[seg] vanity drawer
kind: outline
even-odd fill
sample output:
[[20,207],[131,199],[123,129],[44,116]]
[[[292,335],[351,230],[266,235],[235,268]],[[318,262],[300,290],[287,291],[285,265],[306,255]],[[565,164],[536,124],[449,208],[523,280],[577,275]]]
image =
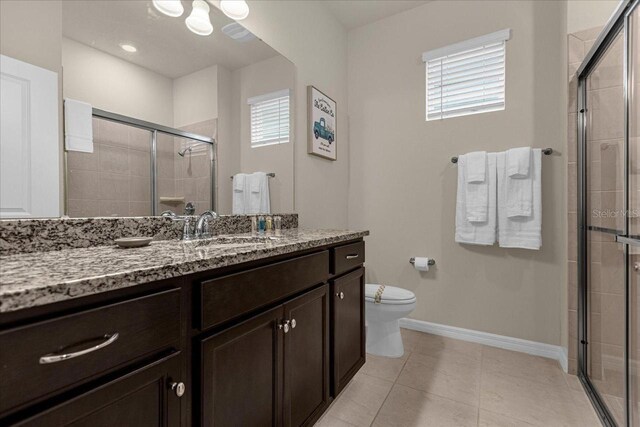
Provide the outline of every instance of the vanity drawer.
[[40,399],[45,398],[120,367],[133,360],[170,347],[178,348],[180,341],[180,289],[176,289],[159,293],[5,331],[0,334],[0,414]]
[[365,260],[365,243],[362,241],[354,243],[340,246],[331,249],[331,273],[334,275],[338,275],[353,269],[363,264]]
[[200,284],[201,299],[200,316],[200,328],[204,329],[221,324],[226,321],[261,307],[266,306],[313,286],[327,281],[329,274],[329,255],[328,250],[312,254],[235,274],[206,281]]

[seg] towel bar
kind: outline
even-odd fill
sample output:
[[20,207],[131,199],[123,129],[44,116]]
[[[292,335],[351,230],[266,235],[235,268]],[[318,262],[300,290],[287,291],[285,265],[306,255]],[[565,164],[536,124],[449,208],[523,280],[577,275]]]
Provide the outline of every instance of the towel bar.
[[[542,148],[542,153],[546,155],[550,155],[553,153],[553,149],[551,148],[544,148],[543,150]],[[451,162],[455,164],[458,162],[458,156],[455,156],[451,158]]]
[[[267,177],[268,177],[272,178],[276,176],[275,173],[271,172],[270,173],[266,173]],[[230,176],[230,179],[233,179],[233,176]]]

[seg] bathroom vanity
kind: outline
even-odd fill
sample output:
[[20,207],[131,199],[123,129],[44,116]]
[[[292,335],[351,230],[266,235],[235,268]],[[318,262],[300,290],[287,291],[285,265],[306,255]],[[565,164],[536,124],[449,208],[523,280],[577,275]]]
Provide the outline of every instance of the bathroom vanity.
[[110,245],[4,255],[0,257],[0,425],[124,425],[289,426],[312,425],[365,362],[364,287],[365,232],[333,231],[304,231],[292,228],[273,238],[231,234],[193,242],[170,240],[154,242],[146,248],[120,249]]

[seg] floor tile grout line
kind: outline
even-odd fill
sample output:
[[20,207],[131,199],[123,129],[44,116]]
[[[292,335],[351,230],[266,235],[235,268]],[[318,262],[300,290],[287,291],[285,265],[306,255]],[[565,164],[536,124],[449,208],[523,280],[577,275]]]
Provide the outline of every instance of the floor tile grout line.
[[407,356],[404,362],[400,371],[392,383],[391,387],[385,398],[380,406],[376,412],[376,413],[370,425],[370,426],[374,424],[382,408],[386,402],[393,389],[397,382],[397,381],[405,367],[408,360],[411,354],[411,352],[407,352]]
[[484,374],[484,368],[485,350],[484,352],[485,346],[481,344],[480,353],[480,375],[478,387],[478,405],[477,422],[477,426],[480,427],[480,412],[482,397],[482,381]]

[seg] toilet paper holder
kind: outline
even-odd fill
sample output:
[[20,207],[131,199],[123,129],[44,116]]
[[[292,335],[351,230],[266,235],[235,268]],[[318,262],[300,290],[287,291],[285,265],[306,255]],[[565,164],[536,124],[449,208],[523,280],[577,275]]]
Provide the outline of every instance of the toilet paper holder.
[[[429,259],[428,264],[430,266],[436,265],[435,264],[435,260],[433,259]],[[412,257],[409,259],[409,263],[413,265],[414,265],[415,261],[415,259],[416,258]]]

